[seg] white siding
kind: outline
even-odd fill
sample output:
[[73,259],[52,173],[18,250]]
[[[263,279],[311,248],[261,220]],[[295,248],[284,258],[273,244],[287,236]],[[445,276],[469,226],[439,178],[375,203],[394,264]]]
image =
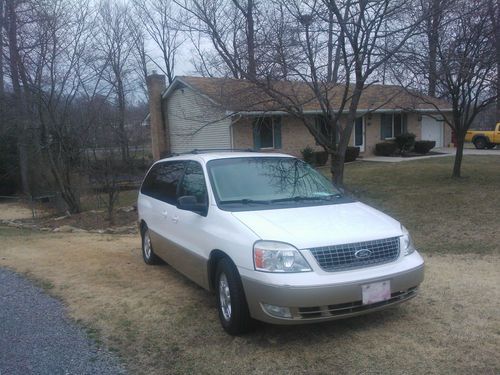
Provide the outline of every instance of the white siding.
[[186,152],[195,149],[207,149],[218,148],[227,149],[231,148],[230,131],[231,120],[227,117],[225,112],[206,98],[198,94],[189,88],[180,88],[171,93],[166,102],[166,114],[169,127],[171,151],[175,153]]

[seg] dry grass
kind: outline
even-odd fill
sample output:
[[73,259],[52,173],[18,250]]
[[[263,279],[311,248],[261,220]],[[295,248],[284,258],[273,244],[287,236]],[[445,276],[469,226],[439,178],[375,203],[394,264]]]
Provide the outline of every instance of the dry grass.
[[18,202],[1,202],[0,215],[0,220],[14,220],[21,219],[32,218],[32,211],[27,204],[22,204]]
[[[262,325],[252,334],[236,338],[226,335],[220,327],[213,297],[167,266],[149,267],[142,262],[138,238],[134,236],[104,236],[85,234],[45,234],[1,228],[0,266],[6,266],[28,275],[66,303],[71,316],[87,326],[90,334],[120,354],[133,374],[208,373],[244,373],[329,374],[374,373],[495,374],[500,372],[498,349],[500,345],[500,262],[497,225],[492,198],[498,195],[500,158],[466,158],[465,174],[470,176],[474,168],[481,174],[476,178],[468,177],[454,185],[447,177],[450,169],[451,158],[412,162],[394,166],[363,163],[349,165],[346,176],[350,187],[365,200],[385,209],[401,219],[413,230],[418,244],[426,251],[426,278],[419,297],[397,308],[361,317],[324,324],[293,327]],[[445,203],[451,204],[463,202],[466,206],[450,209]],[[470,241],[466,231],[474,232],[474,241]],[[478,242],[486,251],[476,247]],[[459,246],[462,240],[469,245]],[[438,239],[440,246],[432,244]],[[480,205],[480,212],[473,210]]]
[[500,286],[498,275],[500,260],[498,256],[436,255],[427,258],[427,275],[420,297],[398,308],[358,318],[318,325],[295,327],[280,327],[260,325],[255,332],[245,337],[233,338],[223,332],[218,321],[213,297],[167,266],[149,267],[142,262],[137,238],[133,236],[103,236],[84,234],[28,234],[2,229],[3,245],[0,254],[0,265],[10,267],[37,280],[67,304],[70,315],[87,326],[91,334],[121,354],[132,373],[147,374],[186,373],[403,373],[499,373],[500,361],[497,354],[500,343]]

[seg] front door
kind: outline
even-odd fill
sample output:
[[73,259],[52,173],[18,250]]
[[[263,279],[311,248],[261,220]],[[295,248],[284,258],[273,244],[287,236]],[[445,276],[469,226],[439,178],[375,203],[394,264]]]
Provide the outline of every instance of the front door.
[[364,152],[365,150],[365,130],[364,117],[361,117],[356,119],[355,126],[355,143],[354,141],[355,146],[360,148],[360,152]]

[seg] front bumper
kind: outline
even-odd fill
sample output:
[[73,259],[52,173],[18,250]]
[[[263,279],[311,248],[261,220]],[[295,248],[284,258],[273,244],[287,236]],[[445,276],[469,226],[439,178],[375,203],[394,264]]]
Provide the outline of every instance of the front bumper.
[[[258,320],[275,324],[303,324],[345,318],[383,309],[408,300],[417,295],[418,287],[424,278],[424,262],[419,253],[415,252],[410,255],[388,264],[341,272],[321,272],[317,270],[312,272],[289,274],[268,274],[251,270],[239,269],[251,316]],[[362,285],[375,282],[390,280],[391,296],[389,300],[369,305],[362,305]],[[262,304],[267,304],[289,308],[292,318],[278,317],[270,314],[263,308]]]

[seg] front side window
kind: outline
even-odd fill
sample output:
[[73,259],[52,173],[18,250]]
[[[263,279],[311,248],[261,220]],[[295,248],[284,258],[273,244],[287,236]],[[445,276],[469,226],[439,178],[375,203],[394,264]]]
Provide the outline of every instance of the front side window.
[[175,205],[177,200],[177,187],[184,170],[184,162],[176,161],[170,162],[162,162],[157,164],[151,169],[146,178],[141,189],[141,193],[170,204]]
[[188,162],[185,171],[181,184],[179,188],[179,197],[186,196],[194,196],[197,203],[206,204],[208,203],[207,194],[207,190],[203,170],[200,164],[196,162]]
[[406,114],[395,113],[391,114],[381,114],[381,138],[382,140],[394,138],[395,137],[406,132],[407,122],[407,118]]
[[244,205],[248,206],[263,205],[259,209],[272,208],[280,208],[285,204],[297,206],[332,204],[334,200],[341,198],[340,192],[333,186],[331,182],[309,165],[300,160],[294,158],[268,157],[247,157],[245,158],[233,158],[212,160],[207,165],[214,192],[220,207],[225,208]]
[[268,116],[266,117],[260,117],[255,120],[253,126],[254,148],[257,149],[281,149],[281,117],[277,116]]

